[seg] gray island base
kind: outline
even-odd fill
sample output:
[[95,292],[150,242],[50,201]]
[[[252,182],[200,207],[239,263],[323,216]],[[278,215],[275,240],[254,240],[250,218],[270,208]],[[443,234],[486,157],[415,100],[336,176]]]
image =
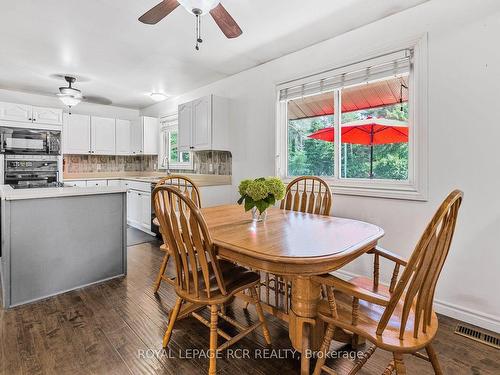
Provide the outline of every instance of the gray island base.
[[3,299],[3,306],[7,308],[27,303],[99,282],[126,275],[126,192],[123,188],[107,187],[79,188],[75,187],[14,190],[8,186],[0,186],[1,202],[1,271]]

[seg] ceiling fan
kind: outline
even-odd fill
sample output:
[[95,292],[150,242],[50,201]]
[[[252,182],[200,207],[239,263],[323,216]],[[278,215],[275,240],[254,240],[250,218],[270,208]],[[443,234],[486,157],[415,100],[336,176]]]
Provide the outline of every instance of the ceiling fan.
[[139,21],[146,24],[156,24],[179,6],[182,5],[185,9],[196,17],[196,44],[195,49],[199,51],[199,43],[202,43],[201,32],[201,21],[200,17],[209,13],[227,38],[236,38],[242,34],[242,30],[220,2],[220,0],[164,0],[151,9],[139,18]]
[[73,87],[72,88],[72,84],[76,82],[76,78],[71,76],[64,76],[65,81],[68,83],[68,87],[59,87],[59,94],[55,94],[61,101],[65,105],[71,108],[81,102],[83,98],[82,94],[80,90]]
[[112,104],[112,101],[106,98],[98,96],[83,96],[81,90],[78,89],[72,86],[76,81],[77,79],[76,77],[67,75],[53,75],[53,77],[59,78],[63,78],[67,82],[68,86],[59,87],[59,93],[55,95],[60,99],[62,103],[70,108],[75,106],[81,102],[91,103],[104,105],[108,105]]

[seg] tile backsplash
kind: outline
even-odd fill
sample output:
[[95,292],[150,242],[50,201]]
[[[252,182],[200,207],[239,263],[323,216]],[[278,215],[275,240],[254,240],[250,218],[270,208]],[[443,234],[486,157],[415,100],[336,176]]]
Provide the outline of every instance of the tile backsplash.
[[144,172],[154,172],[157,165],[157,156],[148,155],[136,156],[116,156],[94,155],[64,155],[64,173],[85,173],[108,172],[127,172],[131,171]]
[[[64,173],[80,173],[133,172],[155,172],[158,164],[158,157],[150,155],[134,156],[74,155],[64,155]],[[175,173],[192,173],[201,174],[228,175],[232,175],[232,156],[230,152],[226,151],[199,151],[193,153],[193,162],[194,170],[178,170],[172,169],[171,171]]]

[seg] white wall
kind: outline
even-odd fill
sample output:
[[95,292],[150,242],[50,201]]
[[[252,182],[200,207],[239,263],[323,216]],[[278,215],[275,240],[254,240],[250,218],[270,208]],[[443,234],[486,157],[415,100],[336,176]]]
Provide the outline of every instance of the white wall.
[[[158,116],[176,112],[177,104],[207,94],[212,93],[232,99],[231,118],[232,127],[231,138],[233,158],[233,185],[237,185],[242,178],[270,175],[274,173],[275,135],[275,83],[333,68],[360,57],[367,51],[423,33],[428,32],[429,76],[429,161],[429,202],[421,202],[335,195],[333,209],[335,215],[361,219],[380,225],[387,233],[381,245],[406,256],[410,254],[424,227],[441,201],[450,190],[457,187],[466,193],[451,251],[440,281],[436,297],[436,307],[442,313],[500,332],[500,297],[497,289],[500,258],[498,235],[500,228],[500,159],[497,154],[500,136],[500,126],[496,111],[500,89],[500,50],[497,45],[500,32],[500,2],[493,0],[475,2],[464,0],[433,0],[425,4],[284,57],[217,82],[169,101],[160,103],[142,110],[145,115]],[[368,257],[345,269],[355,273],[370,273],[372,258]]]
[[[0,101],[24,104],[29,104],[37,106],[42,106],[56,108],[62,108],[66,113],[69,109],[62,104],[60,100],[54,96],[50,96],[0,89]],[[138,118],[139,114],[138,110],[131,109],[120,107],[82,102],[73,108],[72,108],[71,113],[80,114],[86,114],[99,116],[133,120]]]

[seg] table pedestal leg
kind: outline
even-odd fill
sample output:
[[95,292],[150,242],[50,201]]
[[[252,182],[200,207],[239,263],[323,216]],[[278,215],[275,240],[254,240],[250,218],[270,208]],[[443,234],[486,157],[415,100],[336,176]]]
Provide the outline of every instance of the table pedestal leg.
[[324,332],[322,321],[316,319],[317,315],[317,309],[320,298],[321,289],[319,284],[312,281],[310,277],[304,276],[299,276],[292,279],[292,285],[291,310],[289,314],[289,336],[293,346],[297,350],[302,353],[301,358],[301,374],[309,374],[310,358],[308,355],[308,350],[319,350]]

